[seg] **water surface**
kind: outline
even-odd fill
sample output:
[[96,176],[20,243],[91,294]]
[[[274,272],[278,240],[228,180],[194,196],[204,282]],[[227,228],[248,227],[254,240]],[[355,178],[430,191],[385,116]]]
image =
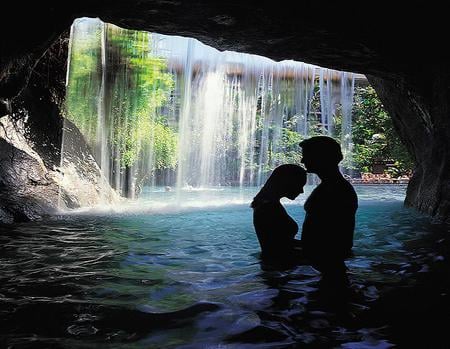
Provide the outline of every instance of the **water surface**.
[[[207,348],[267,348],[301,347],[392,348],[402,335],[389,318],[379,315],[383,305],[380,301],[393,290],[418,288],[424,276],[447,264],[446,248],[436,249],[437,240],[428,238],[438,234],[427,218],[403,206],[405,186],[373,186],[356,186],[359,198],[353,258],[348,261],[350,284],[349,293],[339,308],[331,307],[323,293],[320,274],[307,264],[278,270],[262,264],[259,257],[259,247],[252,225],[252,212],[248,205],[257,189],[211,188],[207,190],[188,190],[182,193],[166,192],[163,188],[145,191],[142,199],[124,206],[83,210],[61,215],[50,220],[0,227],[0,258],[2,269],[0,280],[0,313],[1,341],[12,348],[58,347],[65,348]],[[284,201],[289,213],[301,224],[304,214],[302,205],[310,189],[295,202]],[[435,282],[433,289],[446,300],[446,285]],[[439,246],[448,246],[445,234]]]

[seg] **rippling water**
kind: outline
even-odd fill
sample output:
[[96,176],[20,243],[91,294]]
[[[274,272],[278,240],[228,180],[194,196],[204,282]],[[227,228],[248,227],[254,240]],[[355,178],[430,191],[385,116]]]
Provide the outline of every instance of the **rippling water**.
[[[357,186],[360,206],[357,215],[354,255],[348,262],[351,286],[340,308],[330,306],[317,272],[309,266],[297,266],[279,270],[265,267],[259,260],[259,246],[253,230],[251,209],[247,206],[257,190],[253,188],[240,192],[236,189],[222,188],[178,193],[161,190],[147,191],[140,200],[125,206],[73,212],[45,221],[0,227],[0,260],[2,269],[0,279],[1,342],[12,348],[60,347],[65,348],[283,348],[301,344],[305,347],[391,348],[397,338],[393,332],[392,321],[379,315],[384,305],[380,301],[393,290],[417,287],[424,276],[447,263],[447,239],[441,228],[436,230],[425,217],[403,207],[405,186]],[[304,216],[302,205],[309,190],[295,202],[285,201],[289,213],[301,224]],[[446,290],[439,289],[440,295],[446,299]],[[441,250],[434,245],[439,242],[445,247]]]

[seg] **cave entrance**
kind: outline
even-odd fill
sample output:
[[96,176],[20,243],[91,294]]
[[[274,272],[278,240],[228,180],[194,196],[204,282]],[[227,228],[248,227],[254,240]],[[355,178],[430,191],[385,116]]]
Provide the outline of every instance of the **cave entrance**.
[[[283,163],[301,163],[298,142],[313,135],[330,135],[340,142],[345,156],[340,168],[349,178],[360,183],[407,183],[407,165],[396,163],[382,148],[389,149],[391,144],[396,144],[387,114],[363,75],[333,70],[300,62],[290,61],[276,62],[264,57],[227,51],[221,52],[194,39],[125,29],[91,18],[82,18],[75,21],[71,30],[67,85],[66,109],[67,121],[62,154],[62,165],[67,183],[72,175],[77,182],[84,176],[73,165],[74,138],[70,131],[78,128],[99,168],[103,179],[95,180],[102,193],[102,200],[110,201],[114,196],[109,187],[120,196],[134,198],[145,192],[159,190],[180,192],[184,190],[229,187],[239,188],[261,186],[273,168]],[[352,132],[352,117],[358,113],[356,133]],[[363,115],[369,108],[373,108],[370,122],[362,123],[368,117]],[[365,147],[374,147],[371,155],[363,154]],[[354,138],[360,143],[369,136],[369,143],[355,145]],[[80,191],[80,185],[72,188]]]
[[[378,346],[390,347],[401,338],[411,344],[411,327],[423,326],[426,340],[444,332],[425,328],[437,308],[446,310],[448,284],[440,284],[448,274],[444,248],[449,245],[447,231],[433,235],[428,219],[403,206],[405,186],[398,177],[380,176],[402,170],[390,122],[376,94],[363,77],[297,62],[274,62],[261,57],[215,51],[192,39],[168,38],[162,35],[128,31],[91,19],[80,19],[87,30],[72,27],[61,166],[61,204],[80,208],[45,220],[9,225],[0,235],[0,254],[4,263],[0,291],[5,305],[2,318],[6,340],[15,343],[39,342],[43,347],[93,344],[145,346],[242,346],[291,347],[295,342],[318,347]],[[273,167],[280,163],[298,162],[298,140],[313,134],[326,134],[337,138],[348,152],[342,170],[355,182],[360,200],[354,242],[354,257],[348,261],[353,292],[348,299],[350,316],[335,316],[320,291],[320,275],[312,267],[302,265],[286,270],[272,270],[260,261],[249,203]],[[8,159],[34,187],[48,187],[50,182],[40,182],[24,171],[25,146]],[[313,186],[295,201],[282,202],[300,227],[305,215],[301,206]],[[183,52],[170,61],[170,40],[184,40],[176,45]],[[9,130],[8,142],[15,142],[16,130],[4,124],[0,131]],[[197,51],[203,52],[200,63],[194,59]],[[122,197],[133,197],[137,192],[139,199],[123,201]],[[46,150],[49,142],[34,143]],[[34,161],[37,169],[47,165]],[[393,288],[401,291],[388,295]]]

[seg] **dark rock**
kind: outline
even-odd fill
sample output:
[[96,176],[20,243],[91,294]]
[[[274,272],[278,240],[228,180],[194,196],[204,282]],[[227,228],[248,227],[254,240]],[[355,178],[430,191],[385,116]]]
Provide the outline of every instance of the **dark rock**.
[[[376,90],[393,120],[394,125],[399,135],[415,159],[416,165],[412,178],[409,182],[405,204],[414,207],[432,216],[437,220],[450,222],[450,128],[449,118],[450,106],[450,93],[444,83],[436,88],[438,92],[433,96],[432,101],[425,101],[421,94],[408,88],[408,84],[400,80],[394,81],[382,80],[369,76],[369,80]],[[432,107],[426,105],[431,102]]]
[[[58,208],[76,208],[82,206],[98,204],[101,199],[110,202],[118,199],[117,196],[103,177],[97,164],[78,129],[66,119],[64,123],[65,133],[64,145],[70,156],[66,156],[58,167],[48,167],[41,156],[35,151],[35,147],[25,138],[24,122],[13,122],[7,117],[2,117],[0,121],[0,223],[9,223],[23,221],[36,220],[57,212]],[[35,132],[41,132],[45,130],[39,129]],[[48,159],[53,154],[48,154]]]
[[[26,221],[39,219],[44,216],[55,212],[55,208],[58,201],[59,188],[55,181],[46,177],[46,170],[38,160],[25,152],[15,147],[0,137],[0,222],[7,223],[14,221]],[[34,180],[29,180],[31,176]]]

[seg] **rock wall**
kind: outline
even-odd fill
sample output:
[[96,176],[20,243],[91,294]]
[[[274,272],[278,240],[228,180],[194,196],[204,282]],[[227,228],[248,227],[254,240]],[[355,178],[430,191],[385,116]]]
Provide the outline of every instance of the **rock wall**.
[[[39,219],[50,214],[55,214],[58,210],[83,206],[93,206],[100,203],[110,203],[120,200],[104,178],[82,135],[71,122],[63,118],[67,56],[68,32],[65,32],[47,51],[34,66],[32,74],[27,78],[27,84],[5,109],[6,116],[0,117],[0,222],[6,223]],[[62,144],[70,155],[61,160],[61,150]]]
[[430,87],[433,93],[427,91],[407,80],[387,80],[369,76],[369,81],[376,90],[379,96],[393,120],[396,129],[400,137],[414,156],[416,165],[413,176],[408,186],[405,204],[428,214],[438,221],[446,221],[450,223],[450,108],[450,91],[448,87],[449,77],[442,72],[433,77],[427,76],[435,86]]
[[9,223],[16,221],[36,220],[46,215],[55,213],[58,205],[59,189],[56,178],[58,174],[54,171],[49,171],[38,154],[31,148],[30,148],[18,126],[13,124],[7,116],[0,119],[0,222]]

